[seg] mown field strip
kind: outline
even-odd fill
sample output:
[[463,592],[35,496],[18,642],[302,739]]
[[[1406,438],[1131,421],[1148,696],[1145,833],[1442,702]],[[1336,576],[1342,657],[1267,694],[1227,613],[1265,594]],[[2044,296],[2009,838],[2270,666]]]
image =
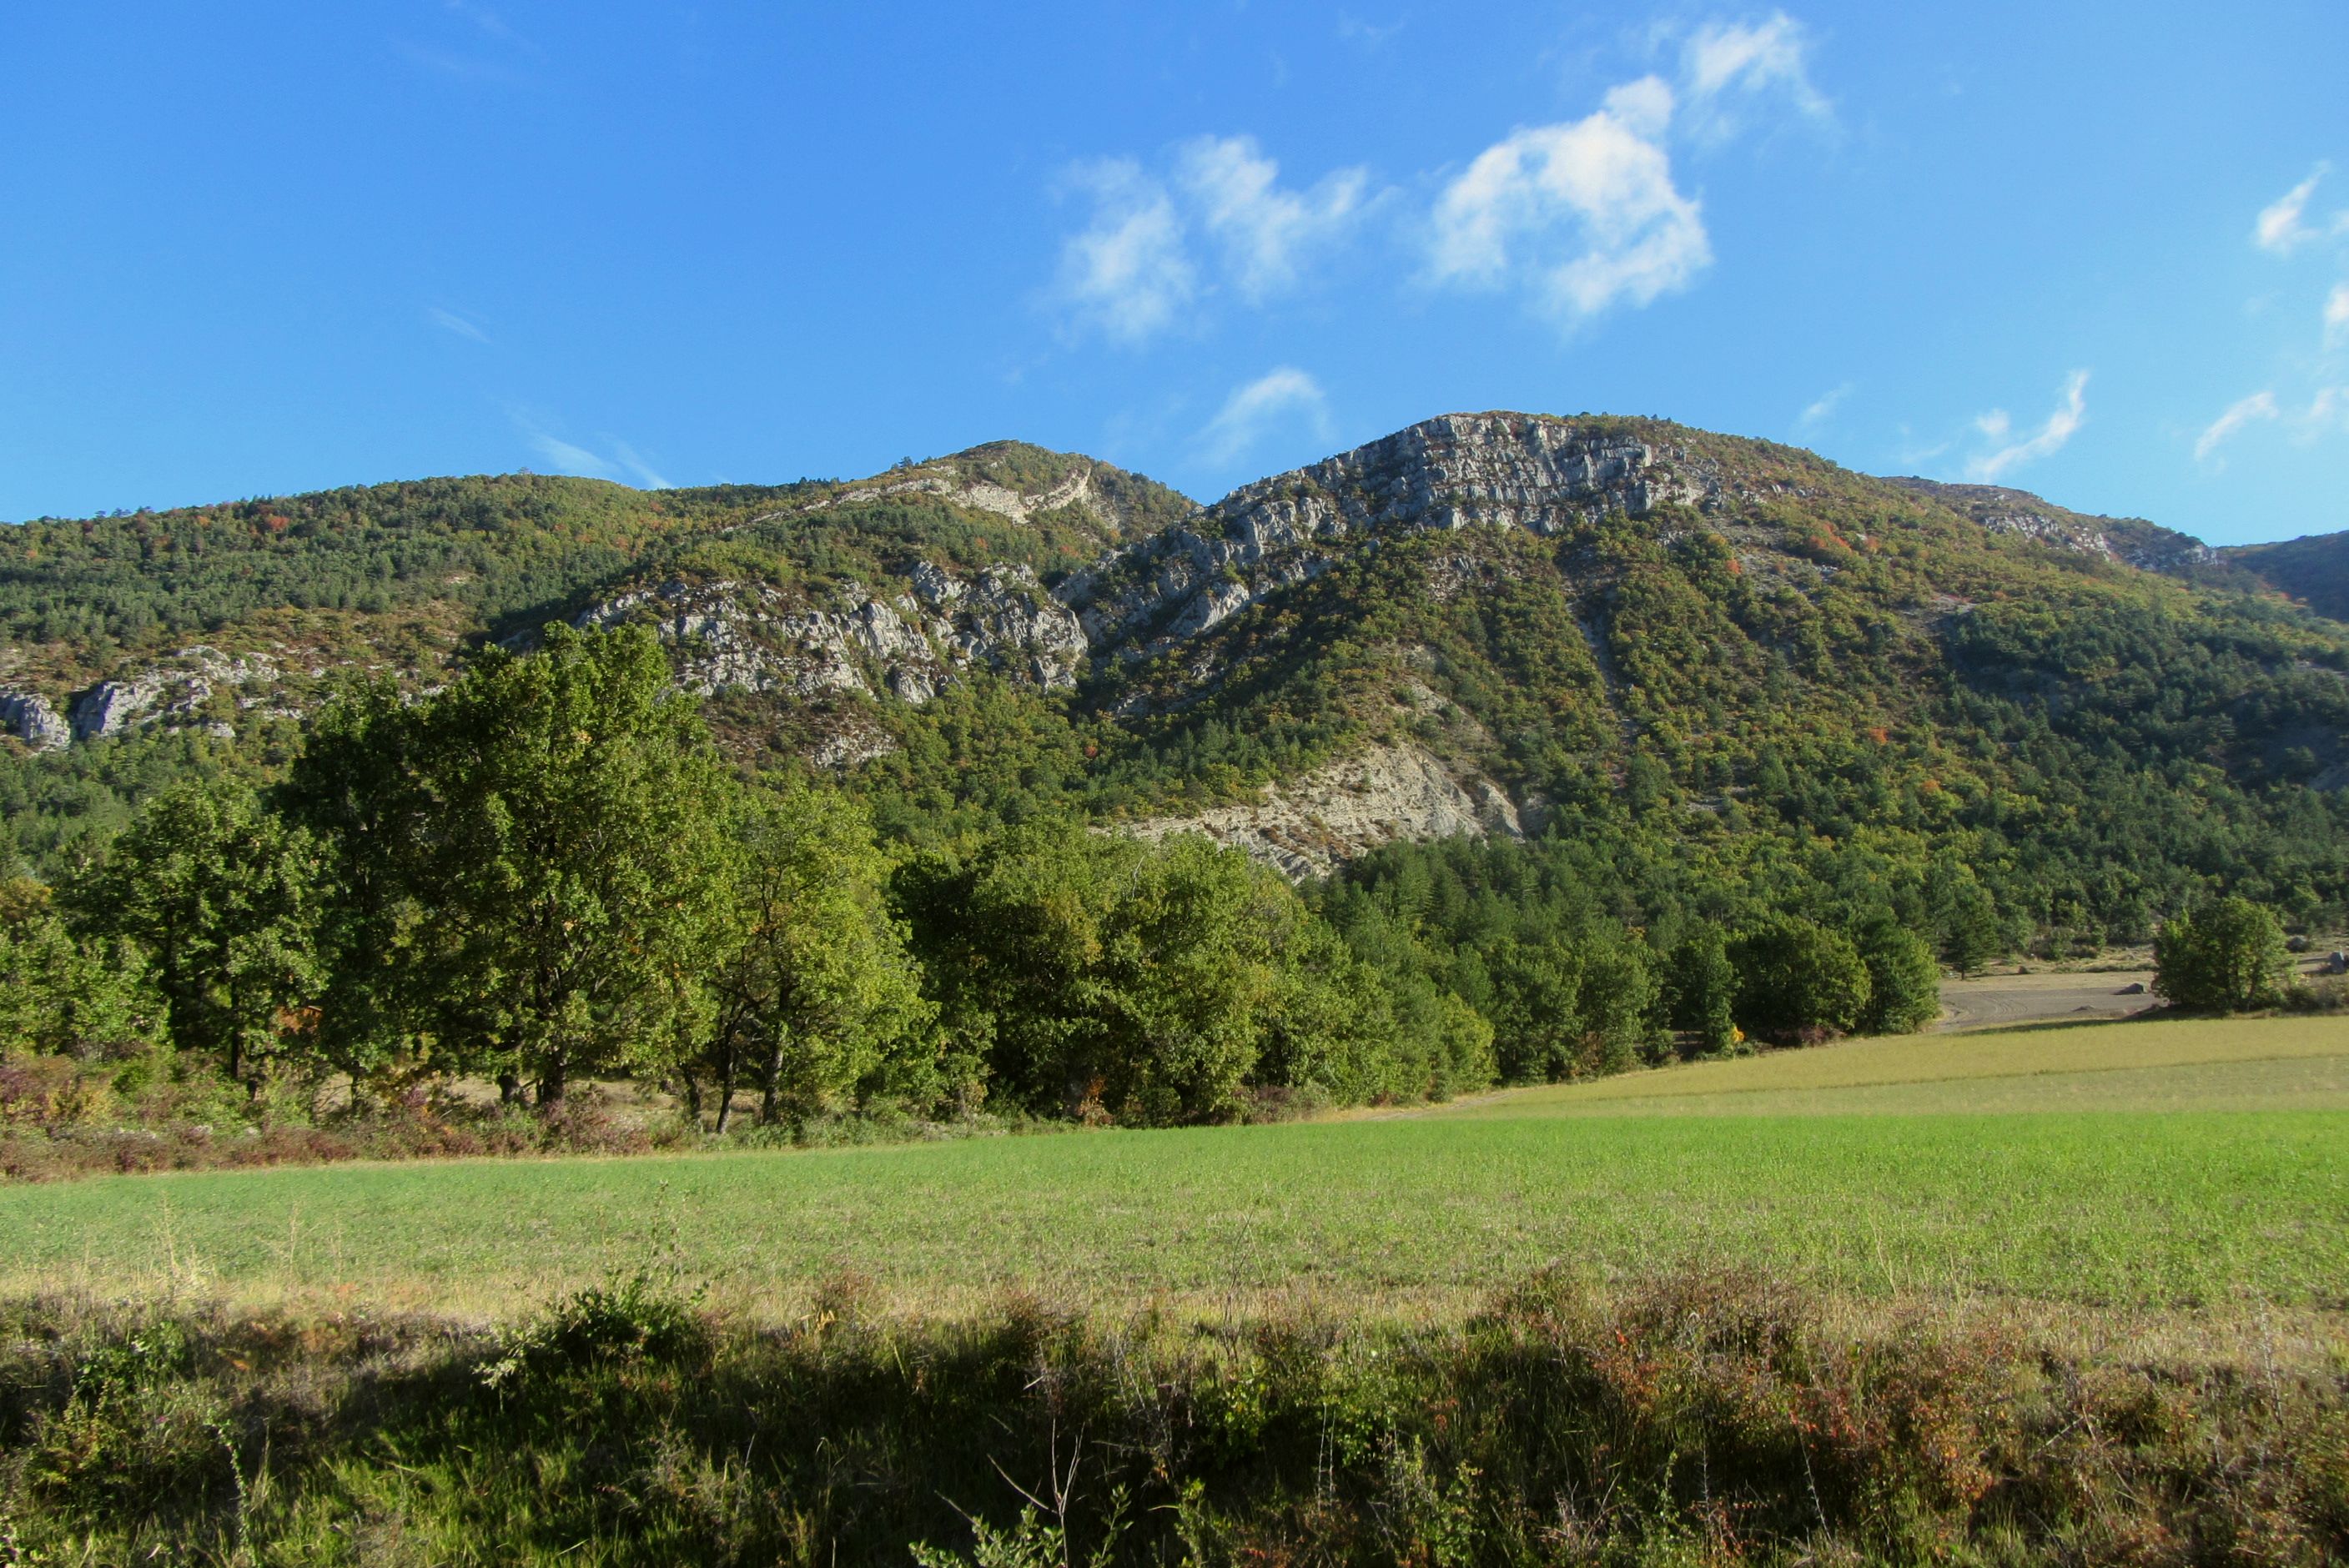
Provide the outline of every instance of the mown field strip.
[[253,1299],[322,1294],[452,1310],[494,1307],[665,1256],[724,1295],[781,1304],[844,1269],[910,1304],[959,1304],[1009,1289],[1039,1289],[1098,1303],[1303,1290],[1355,1302],[1476,1293],[1552,1264],[1608,1277],[1695,1262],[1767,1268],[1837,1293],[1994,1293],[2050,1300],[2176,1305],[2248,1301],[2338,1306],[2349,1272],[2349,1111],[2250,1114],[1438,1119],[1055,1136],[833,1152],[393,1165],[109,1179],[0,1191],[0,1290],[75,1289],[114,1295],[191,1289]]
[[[1893,1037],[1663,1068],[1590,1081],[1504,1091],[1429,1111],[1429,1115],[1466,1118],[1583,1113],[1619,1101],[1653,1101],[1680,1097],[1716,1102],[1700,1114],[1719,1112],[1732,1095],[1779,1096],[1904,1085],[1951,1085],[1947,1092],[1915,1106],[1920,1111],[2025,1110],[2014,1084],[2067,1077],[2077,1080],[2050,1109],[2237,1109],[2193,1099],[2197,1086],[2231,1096],[2239,1085],[2263,1098],[2278,1084],[2323,1095],[2338,1091],[2341,1064],[2349,1062],[2349,1016],[2307,1017],[2165,1020],[2028,1027],[2007,1032]],[[2189,1076],[2178,1099],[2157,1089],[2155,1104],[2145,1099],[2157,1079],[2092,1077],[2279,1063],[2304,1063],[2304,1069]],[[1864,1109],[1866,1106],[1822,1100],[1815,1105],[1785,1103],[1788,1111]],[[2321,1102],[2274,1109],[2322,1109]],[[2271,1109],[2266,1098],[2244,1109]]]
[[1548,1099],[1514,1109],[1486,1102],[1460,1111],[1463,1117],[1728,1117],[1877,1114],[1951,1115],[2189,1111],[2349,1110],[2349,1055],[2159,1067],[1807,1088]]

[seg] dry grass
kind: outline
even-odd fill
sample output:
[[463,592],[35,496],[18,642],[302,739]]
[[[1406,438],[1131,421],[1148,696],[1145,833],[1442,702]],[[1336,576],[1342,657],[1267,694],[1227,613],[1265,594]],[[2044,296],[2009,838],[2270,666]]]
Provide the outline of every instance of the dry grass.
[[1436,1117],[1492,1118],[1638,1113],[1678,1115],[1902,1113],[2302,1109],[2349,1109],[2349,1016],[2323,1016],[2266,1018],[2161,1020],[2023,1028],[2002,1032],[1881,1037],[1636,1072],[1594,1081],[1503,1091],[1427,1112]]

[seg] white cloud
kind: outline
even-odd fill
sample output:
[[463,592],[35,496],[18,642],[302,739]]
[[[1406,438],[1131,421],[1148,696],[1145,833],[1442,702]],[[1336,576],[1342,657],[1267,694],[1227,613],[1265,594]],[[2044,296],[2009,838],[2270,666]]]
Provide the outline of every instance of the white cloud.
[[2067,377],[2060,406],[2036,432],[2019,440],[2011,439],[2013,434],[2011,418],[2003,409],[1995,409],[1977,418],[1976,428],[1994,444],[1992,449],[1971,460],[1966,468],[1970,478],[1984,482],[1996,480],[2009,469],[2053,454],[2061,449],[2085,421],[2085,389],[2090,372],[2079,369]]
[[2319,232],[2303,222],[2306,204],[2329,167],[2321,162],[2306,180],[2261,211],[2253,228],[2254,242],[2262,248],[2283,255],[2305,241],[2317,236]]
[[[1079,164],[1066,175],[1066,186],[1091,198],[1093,211],[1088,227],[1064,240],[1052,302],[1074,331],[1098,333],[1114,342],[1138,346],[1184,324],[1185,315],[1223,283],[1252,305],[1298,285],[1311,261],[1329,251],[1368,209],[1369,175],[1362,169],[1340,170],[1307,190],[1280,186],[1278,167],[1252,137],[1197,137],[1176,147],[1164,178],[1131,158]],[[1212,263],[1195,256],[1195,238],[1212,245]]]
[[525,429],[530,444],[553,471],[582,477],[606,479],[616,478],[616,470],[611,463],[592,451],[538,429]]
[[2301,428],[2301,438],[2306,439],[2335,429],[2349,433],[2349,387],[2324,387],[2316,391],[2308,411],[2295,421]]
[[1571,325],[1623,302],[1640,306],[1689,284],[1712,260],[1699,204],[1675,188],[1668,154],[1658,140],[1672,111],[1671,89],[1650,77],[1611,91],[1601,108],[1579,121],[1521,129],[1481,153],[1440,195],[1435,209],[1432,274],[1438,281],[1492,287],[1514,284],[1530,289],[1543,311]]
[[2279,407],[2271,391],[2263,390],[2236,401],[2201,432],[2193,449],[2197,461],[2208,460],[2215,450],[2254,420],[2273,420],[2279,417]]
[[1175,185],[1188,199],[1203,228],[1223,246],[1228,266],[1243,295],[1254,303],[1293,285],[1306,255],[1340,236],[1360,211],[1369,176],[1361,169],[1342,170],[1327,177],[1308,191],[1286,191],[1278,186],[1278,164],[1264,156],[1253,138],[1201,137],[1182,145],[1175,159]]
[[2335,285],[2327,299],[2323,313],[2325,343],[2329,346],[2349,339],[2349,281]]
[[575,476],[619,481],[626,473],[642,488],[660,490],[673,488],[667,480],[653,469],[628,443],[608,437],[612,455],[606,456],[554,435],[528,415],[518,411],[512,416],[529,444],[550,471]]
[[1081,165],[1070,172],[1070,184],[1092,197],[1095,213],[1090,225],[1063,242],[1057,294],[1074,325],[1097,330],[1113,341],[1139,345],[1172,326],[1197,291],[1195,272],[1187,253],[1183,223],[1165,188],[1131,160],[1112,160]]
[[454,313],[437,307],[429,307],[424,314],[428,323],[455,335],[479,343],[487,344],[491,341],[485,332],[474,323]]
[[1266,434],[1275,421],[1286,416],[1303,416],[1316,435],[1327,438],[1330,425],[1327,397],[1314,377],[1297,367],[1283,366],[1236,389],[1200,433],[1200,449],[1210,461],[1220,464],[1235,461]]
[[1690,36],[1682,49],[1682,77],[1700,131],[1716,139],[1737,128],[1727,100],[1782,92],[1806,117],[1821,120],[1832,118],[1832,108],[1809,79],[1806,58],[1808,45],[1800,26],[1781,11],[1754,26],[1710,23]]
[[1797,420],[1799,428],[1806,431],[1816,429],[1831,418],[1837,408],[1855,388],[1854,383],[1846,382],[1824,394],[1803,410]]
[[613,442],[613,451],[620,465],[631,473],[644,488],[660,490],[675,488],[670,482],[641,459],[634,448],[625,441]]

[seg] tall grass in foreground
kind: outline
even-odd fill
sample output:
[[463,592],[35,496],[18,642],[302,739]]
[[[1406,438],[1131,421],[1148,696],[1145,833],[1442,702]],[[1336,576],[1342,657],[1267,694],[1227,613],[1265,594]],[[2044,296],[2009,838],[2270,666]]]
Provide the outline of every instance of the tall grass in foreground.
[[1609,1295],[1541,1277],[1440,1331],[1298,1314],[1233,1325],[1071,1314],[1023,1297],[956,1322],[878,1315],[854,1282],[834,1282],[801,1322],[771,1329],[704,1312],[643,1275],[579,1292],[500,1332],[419,1320],[249,1318],[33,1303],[8,1309],[0,1366],[0,1563],[958,1563],[996,1565],[1174,1563],[2322,1563],[2349,1553],[2349,1372],[2340,1359],[2279,1363],[2256,1344],[2219,1363],[2123,1360],[2061,1349],[2013,1319],[1885,1313],[1854,1326],[1760,1277],[1688,1273]]

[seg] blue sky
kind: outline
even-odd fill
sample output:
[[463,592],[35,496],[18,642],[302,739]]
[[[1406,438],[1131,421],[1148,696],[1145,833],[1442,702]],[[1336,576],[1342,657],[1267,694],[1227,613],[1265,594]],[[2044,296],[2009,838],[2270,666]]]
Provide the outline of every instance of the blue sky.
[[336,4],[12,5],[1,15],[0,516],[73,515],[433,474],[535,468],[673,485],[856,474],[1002,436],[1094,453],[1202,497],[1454,407],[1643,413],[1810,446],[1857,469],[2008,482],[2085,510],[2146,515],[2224,543],[2349,528],[2349,6],[2012,4],[1637,8],[1533,5],[630,5],[512,0],[337,0]]

